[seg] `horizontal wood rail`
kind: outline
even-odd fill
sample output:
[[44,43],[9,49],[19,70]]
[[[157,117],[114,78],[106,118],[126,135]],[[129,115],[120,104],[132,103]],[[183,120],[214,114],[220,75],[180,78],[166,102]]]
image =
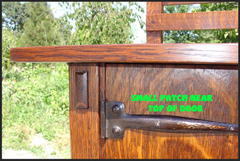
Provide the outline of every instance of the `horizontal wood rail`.
[[209,29],[231,29],[238,28],[238,12],[236,11],[213,11],[209,12],[205,12],[187,13],[165,13],[149,15],[147,17],[147,25],[146,27],[147,31],[171,30],[188,30]]
[[218,2],[210,1],[200,1],[186,2],[177,1],[173,2],[163,2],[162,1],[163,5],[180,5],[195,4],[210,3],[216,3]]
[[103,45],[91,45],[69,46],[59,46],[37,47],[30,47],[12,48],[10,51],[12,61],[25,62],[101,62],[105,63],[109,62],[120,63],[164,63],[197,64],[219,64],[238,65],[238,44],[234,43],[218,44],[200,44],[202,43],[194,44],[183,44],[177,43],[179,44],[125,44]]

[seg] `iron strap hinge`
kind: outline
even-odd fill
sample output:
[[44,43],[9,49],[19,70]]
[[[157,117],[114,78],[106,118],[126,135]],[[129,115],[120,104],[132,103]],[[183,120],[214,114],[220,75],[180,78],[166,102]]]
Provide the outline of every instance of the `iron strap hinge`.
[[122,102],[110,101],[103,101],[101,104],[101,138],[123,138],[125,129],[138,129],[152,131],[157,131],[177,133],[182,132],[182,133],[197,132],[225,132],[238,133],[238,125],[236,124],[225,123],[198,119],[174,116],[164,115],[134,115],[128,114],[124,112],[125,107]]

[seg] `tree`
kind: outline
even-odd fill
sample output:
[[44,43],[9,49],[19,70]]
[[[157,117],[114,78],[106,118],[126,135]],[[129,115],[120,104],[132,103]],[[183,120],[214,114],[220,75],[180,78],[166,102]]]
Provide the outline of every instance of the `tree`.
[[138,21],[143,27],[143,23],[137,13],[133,11],[134,6],[139,12],[143,12],[143,9],[136,3],[130,2],[125,4],[118,2],[76,2],[72,3],[62,3],[62,5],[69,8],[72,12],[67,14],[66,17],[70,22],[70,20],[75,21],[76,29],[71,38],[71,45],[92,44],[114,44],[129,43],[132,41],[133,35],[131,28],[131,23]]
[[51,12],[51,10],[47,3],[48,2],[31,2],[27,4],[27,13],[29,16],[26,20],[26,21],[23,28],[23,33],[21,36],[19,44],[21,46],[45,46],[58,45],[62,45],[63,41],[63,39],[59,30],[59,28],[58,24],[56,20]]
[[56,25],[57,23],[56,27],[59,29],[57,29],[59,32],[63,40],[62,45],[69,45],[71,43],[70,38],[71,38],[72,30],[73,26],[69,23],[65,17],[61,17],[57,19],[56,20]]
[[6,28],[12,31],[18,32],[22,31],[23,27],[24,24],[28,16],[29,16],[26,11],[27,8],[26,3],[18,2],[2,2],[2,22],[3,28]]

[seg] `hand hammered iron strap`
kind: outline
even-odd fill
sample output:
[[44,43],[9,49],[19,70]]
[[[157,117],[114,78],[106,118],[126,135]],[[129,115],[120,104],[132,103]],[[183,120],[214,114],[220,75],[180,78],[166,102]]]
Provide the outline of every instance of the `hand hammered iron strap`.
[[121,138],[124,136],[124,132],[126,128],[133,129],[139,129],[152,131],[175,132],[179,133],[180,132],[186,133],[191,132],[229,132],[234,133],[238,132],[238,125],[236,124],[225,123],[212,121],[204,120],[189,118],[175,116],[159,115],[131,115],[124,112],[124,104],[120,102],[116,102],[112,101],[113,102],[106,102],[102,105],[101,118],[102,130],[101,128],[102,138]]

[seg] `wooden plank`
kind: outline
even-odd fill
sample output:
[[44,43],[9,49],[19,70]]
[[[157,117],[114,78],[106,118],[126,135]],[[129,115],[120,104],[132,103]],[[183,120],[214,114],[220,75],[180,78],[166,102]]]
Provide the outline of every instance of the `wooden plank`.
[[[99,67],[95,64],[90,64],[69,64],[70,88],[69,92],[70,96],[70,111],[69,115],[70,121],[71,146],[71,155],[73,159],[99,159],[100,155],[100,133],[99,128],[100,130],[99,123],[100,123],[99,116],[99,80],[98,73]],[[75,103],[74,98],[76,95],[75,91],[77,87],[76,84],[76,72],[83,71],[88,72],[88,92],[89,108],[85,109],[75,108]]]
[[[147,15],[149,15],[149,16],[153,14],[159,13],[163,13],[164,12],[162,2],[147,2]],[[147,34],[147,43],[162,43],[163,41],[163,35],[162,31],[148,31],[146,32]],[[146,21],[147,25],[149,22],[149,21],[147,18]]]
[[148,16],[163,12],[163,7],[162,3],[164,2],[147,2],[147,15],[150,15]]
[[152,43],[156,44],[163,43],[163,35],[162,31],[147,31],[147,43]]
[[236,11],[213,11],[209,12],[205,12],[187,13],[168,13],[158,14],[147,16],[148,21],[149,21],[146,25],[146,30],[149,31],[170,30],[190,30],[211,29],[229,29],[238,28],[238,12]]
[[162,2],[164,6],[165,5],[183,5],[192,4],[196,4],[211,3],[218,3],[215,1],[196,1],[188,2],[177,1],[173,2]]
[[11,60],[21,62],[110,62],[133,63],[166,63],[207,64],[223,64],[238,65],[238,44],[231,43],[221,44],[215,44],[217,43],[209,44],[172,44],[137,44],[93,45],[69,46],[59,46],[37,47],[33,47],[11,48]]
[[[232,68],[228,66],[190,65],[135,64],[106,64],[106,100],[119,101],[124,103],[126,112],[132,114],[159,115],[170,115],[195,118],[223,122],[233,123],[238,124],[238,72],[237,68]],[[156,132],[127,129],[123,139],[106,139],[105,147],[100,149],[106,151],[107,159],[170,159],[217,159],[238,158],[238,134],[196,133],[178,133]],[[131,94],[151,95],[186,94],[194,94],[198,95],[205,94],[211,94],[214,98],[212,102],[163,102],[131,101]],[[149,104],[154,105],[183,105],[190,105],[199,104],[204,106],[203,112],[181,112],[178,110],[175,112],[168,112],[164,110],[161,112],[149,112],[147,108]]]

